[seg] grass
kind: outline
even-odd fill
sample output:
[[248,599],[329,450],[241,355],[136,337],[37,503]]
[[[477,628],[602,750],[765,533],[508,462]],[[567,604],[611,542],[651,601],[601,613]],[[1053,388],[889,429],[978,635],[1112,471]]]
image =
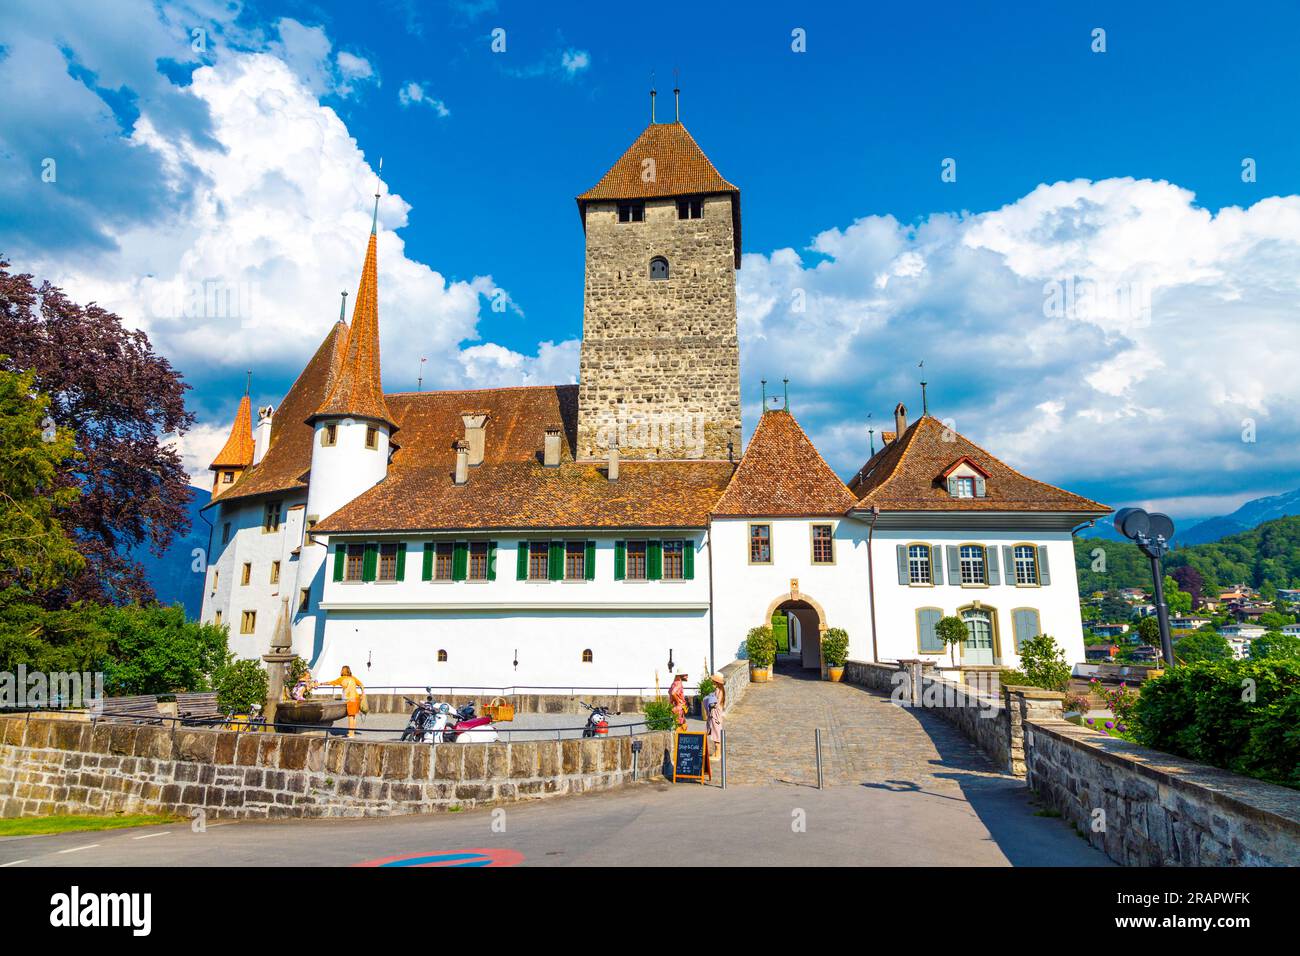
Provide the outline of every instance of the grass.
[[1085,723],[1082,716],[1066,717],[1069,722],[1111,737],[1132,741],[1133,737],[1126,733],[1122,733],[1113,728],[1108,730],[1104,725],[1106,721],[1117,722],[1114,717],[1095,718],[1092,724]]
[[179,823],[181,819],[173,816],[136,814],[115,816],[61,815],[0,819],[0,837],[27,836],[82,831],[93,831]]

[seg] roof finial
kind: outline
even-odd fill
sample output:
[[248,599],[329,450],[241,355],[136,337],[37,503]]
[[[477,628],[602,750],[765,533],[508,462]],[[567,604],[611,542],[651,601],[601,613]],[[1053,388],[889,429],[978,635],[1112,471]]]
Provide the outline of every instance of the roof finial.
[[675,85],[673,91],[675,99],[675,121],[680,124],[680,96],[679,69],[675,67],[674,70]]
[[346,307],[346,300],[348,293],[345,289],[341,294],[340,321],[346,321],[345,313]]
[[783,378],[783,410],[788,413],[789,409],[788,404],[788,384],[789,380],[788,377]]
[[651,107],[651,124],[655,124],[655,109],[656,91],[654,83],[654,72],[652,69],[651,74],[650,105]]
[[372,218],[372,226],[371,235],[376,235],[377,227],[377,214],[380,196],[380,178],[382,171],[383,160],[381,156],[379,162],[376,181],[376,190],[374,194],[374,210]]
[[246,375],[246,395],[250,394],[251,388],[251,380],[252,370],[247,370]]
[[[923,378],[920,382],[922,393],[922,400],[923,404],[922,417],[928,414],[928,409],[926,393],[926,387],[928,383]],[[923,369],[924,362],[923,360],[919,363],[918,368]]]
[[766,378],[761,379],[762,393],[762,414],[766,414],[768,410],[767,407],[766,384]]

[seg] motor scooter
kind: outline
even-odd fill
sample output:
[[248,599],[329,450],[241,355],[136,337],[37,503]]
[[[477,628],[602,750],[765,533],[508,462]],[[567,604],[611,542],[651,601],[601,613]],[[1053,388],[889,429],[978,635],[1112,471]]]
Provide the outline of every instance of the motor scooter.
[[404,742],[440,743],[444,738],[444,731],[448,723],[450,708],[447,704],[436,702],[432,695],[431,688],[426,687],[426,700],[418,701],[404,696],[405,701],[413,707],[408,724],[399,739]]
[[442,739],[448,742],[465,743],[490,743],[501,739],[490,717],[476,715],[474,704],[471,701],[447,716],[447,727],[442,733]]
[[582,738],[589,738],[608,735],[610,713],[608,709],[602,706],[594,706],[582,701],[582,705],[590,711],[589,716],[582,733]]

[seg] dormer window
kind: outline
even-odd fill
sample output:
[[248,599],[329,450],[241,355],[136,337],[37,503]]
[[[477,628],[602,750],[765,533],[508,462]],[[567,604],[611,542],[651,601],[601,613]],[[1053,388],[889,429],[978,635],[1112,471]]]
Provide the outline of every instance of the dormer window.
[[667,259],[661,256],[657,256],[650,260],[650,266],[649,275],[651,280],[666,280],[669,276],[669,264]]
[[618,204],[618,223],[624,223],[643,222],[645,217],[645,206],[644,202],[628,202]]
[[234,471],[225,471],[222,475],[222,484],[231,484],[234,480]]
[[986,496],[986,481],[988,475],[984,468],[967,456],[963,456],[946,469],[940,477],[946,484],[949,496],[953,498],[982,498]]
[[971,476],[957,476],[949,479],[950,496],[958,498],[973,498],[975,495],[975,479]]
[[700,197],[691,199],[682,199],[677,201],[678,220],[697,219],[702,218],[703,212],[703,201]]

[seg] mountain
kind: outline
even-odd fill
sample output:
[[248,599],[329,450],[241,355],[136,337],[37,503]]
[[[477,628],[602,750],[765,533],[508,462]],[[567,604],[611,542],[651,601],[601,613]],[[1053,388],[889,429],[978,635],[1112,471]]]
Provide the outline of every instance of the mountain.
[[1179,545],[1201,544],[1219,540],[1228,536],[1248,531],[1267,521],[1285,517],[1300,515],[1300,488],[1286,493],[1251,500],[1229,515],[1210,518],[1176,534],[1175,539]]
[[162,556],[155,556],[147,546],[136,549],[131,556],[141,564],[159,602],[165,605],[180,603],[184,606],[187,618],[197,620],[201,610],[203,584],[206,573],[205,562],[199,562],[200,571],[194,570],[195,562],[194,550],[199,549],[205,556],[209,543],[209,526],[199,512],[209,499],[209,492],[194,488],[187,510],[191,519],[191,528],[187,535],[176,538]]

